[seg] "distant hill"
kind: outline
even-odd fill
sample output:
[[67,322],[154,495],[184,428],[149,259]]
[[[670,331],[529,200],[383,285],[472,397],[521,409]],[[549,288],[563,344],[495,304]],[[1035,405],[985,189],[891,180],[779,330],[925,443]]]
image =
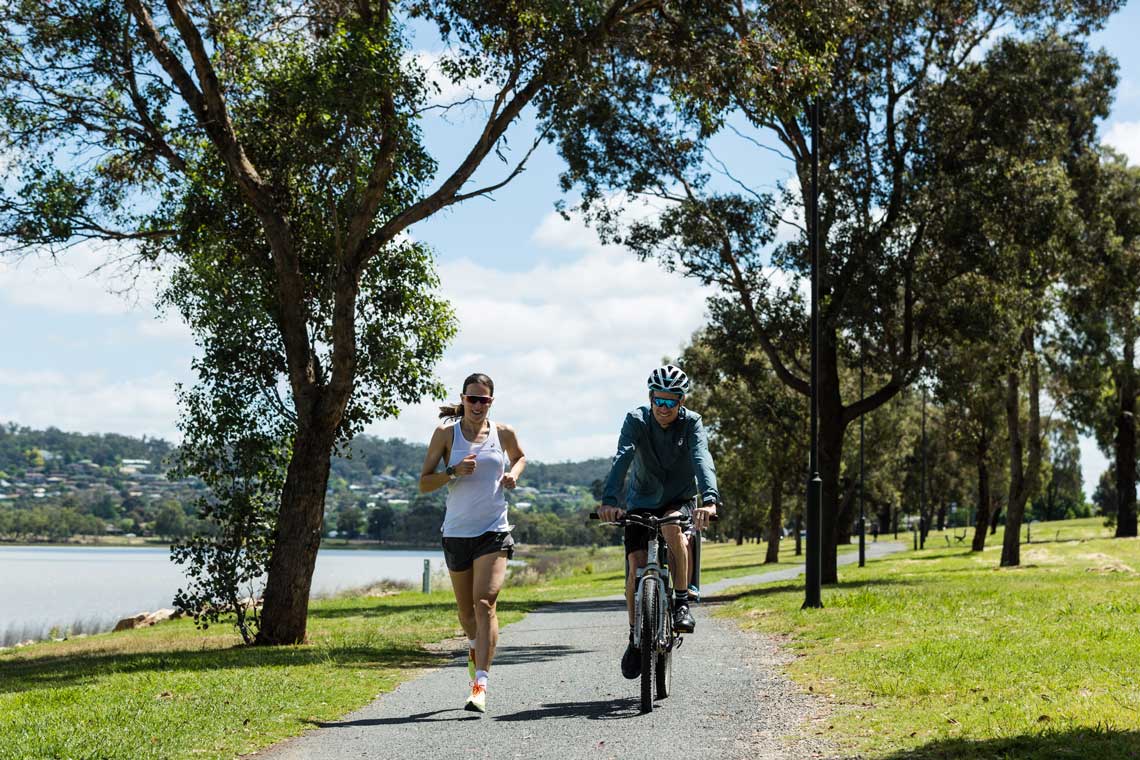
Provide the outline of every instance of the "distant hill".
[[[126,460],[149,460],[151,464],[143,471],[165,471],[164,459],[174,450],[173,444],[158,438],[137,438],[113,433],[101,434],[70,433],[54,428],[36,430],[9,423],[0,425],[0,472],[12,474],[24,472],[28,468],[44,467],[48,471],[86,460],[102,467],[114,467]],[[371,482],[374,477],[387,475],[403,480],[407,477],[418,478],[426,451],[426,445],[397,439],[382,439],[366,435],[356,436],[345,451],[332,460],[332,475],[348,482]],[[548,464],[530,461],[524,479],[535,487],[552,488],[574,485],[587,487],[596,479],[604,478],[609,469],[609,459],[597,458],[583,461]]]
[[[332,473],[350,482],[361,482],[373,476],[387,475],[395,477],[406,475],[418,478],[427,449],[425,444],[407,442],[402,439],[383,439],[362,435],[352,441],[347,452],[333,459]],[[610,459],[595,458],[583,461],[548,464],[529,460],[524,477],[526,482],[537,487],[552,488],[574,485],[588,487],[594,480],[604,478],[609,471]]]
[[37,430],[9,423],[0,425],[0,471],[11,473],[24,471],[27,467],[50,466],[54,462],[65,465],[88,460],[99,466],[116,466],[126,459],[149,460],[157,467],[173,448],[171,444],[159,438],[136,438],[112,433],[104,434],[85,434],[64,432],[56,428]]
[[[66,540],[75,536],[116,535],[177,538],[214,528],[200,519],[196,504],[205,491],[202,482],[195,480],[167,481],[167,460],[176,448],[166,440],[109,434],[67,433],[54,428],[35,430],[13,424],[0,424],[0,541]],[[359,436],[333,459],[326,498],[324,537],[363,538],[428,546],[438,543],[447,489],[420,495],[418,481],[427,446],[402,440]],[[610,541],[616,535],[588,522],[584,515],[596,502],[596,483],[608,473],[609,460],[599,459],[551,464],[530,462],[518,488],[508,493],[516,539],[524,543],[587,544]]]

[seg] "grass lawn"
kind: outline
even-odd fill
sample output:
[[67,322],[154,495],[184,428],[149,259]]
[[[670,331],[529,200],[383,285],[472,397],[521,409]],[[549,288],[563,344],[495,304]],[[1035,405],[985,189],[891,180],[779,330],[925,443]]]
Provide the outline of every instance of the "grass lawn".
[[953,541],[949,549],[940,533],[931,534],[926,549],[868,562],[867,568],[841,567],[839,586],[823,589],[824,610],[800,611],[804,591],[799,584],[780,583],[731,591],[723,597],[733,600],[722,610],[748,628],[784,636],[797,657],[788,667],[795,680],[816,693],[826,694],[833,706],[829,719],[817,729],[849,752],[868,758],[1140,758],[1140,543],[1137,539],[1114,540],[1098,519],[1032,525],[1034,543],[1021,546],[1021,567],[998,569],[1002,532],[988,538],[986,551],[977,555]]
[[[412,591],[380,596],[357,594],[315,601],[311,607],[307,646],[247,649],[226,625],[199,632],[188,620],[174,621],[143,630],[43,643],[0,653],[0,758],[229,758],[252,751],[358,708],[425,668],[441,665],[450,657],[450,646],[429,646],[450,640],[457,648],[459,629],[449,586],[428,595]],[[498,614],[505,625],[549,601],[621,593],[623,575],[619,547],[597,549],[534,549],[529,566],[501,595]],[[702,563],[707,578],[726,574],[741,576],[763,572],[764,545],[704,544]],[[786,540],[780,564],[793,564],[792,542]],[[615,626],[625,624],[615,615]]]

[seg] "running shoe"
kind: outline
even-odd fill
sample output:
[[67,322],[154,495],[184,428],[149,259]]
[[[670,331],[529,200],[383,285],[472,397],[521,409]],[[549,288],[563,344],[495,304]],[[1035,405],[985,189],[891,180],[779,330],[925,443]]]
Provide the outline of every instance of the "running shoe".
[[486,709],[486,687],[477,683],[472,685],[471,691],[464,708],[467,711],[485,713]]
[[635,679],[639,677],[641,673],[641,656],[640,649],[635,648],[631,636],[631,639],[621,659],[621,671],[623,676],[627,679]]
[[695,629],[695,622],[691,614],[687,605],[683,604],[676,608],[673,618],[673,626],[676,631],[684,633],[693,633]]
[[471,684],[474,684],[476,677],[475,650],[473,649],[469,649],[469,656],[467,668]]

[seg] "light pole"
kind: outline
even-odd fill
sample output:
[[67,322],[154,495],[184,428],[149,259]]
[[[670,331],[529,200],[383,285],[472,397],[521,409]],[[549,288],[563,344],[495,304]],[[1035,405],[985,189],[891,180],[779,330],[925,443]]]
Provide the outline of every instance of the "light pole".
[[810,421],[810,474],[807,491],[806,518],[807,543],[805,562],[805,598],[802,608],[822,608],[821,591],[821,552],[822,480],[819,473],[818,448],[818,361],[819,319],[818,310],[819,288],[819,141],[819,104],[816,96],[809,107],[812,137],[811,152],[811,203],[809,229],[810,236],[811,282],[810,326],[811,336]]
[[[859,421],[859,567],[865,567],[865,534],[864,489],[864,414],[860,414]],[[860,401],[864,399],[865,385],[865,375],[864,358],[865,346],[861,339],[860,344]]]
[[922,390],[922,458],[921,481],[920,512],[919,524],[920,548],[925,548],[926,531],[930,528],[926,523],[927,475],[927,444],[926,421],[927,390],[924,382]]

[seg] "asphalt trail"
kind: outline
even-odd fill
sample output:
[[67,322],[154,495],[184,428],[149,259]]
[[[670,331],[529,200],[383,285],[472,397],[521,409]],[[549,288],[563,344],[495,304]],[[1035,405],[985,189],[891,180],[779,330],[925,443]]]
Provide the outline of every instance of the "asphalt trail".
[[[675,653],[672,696],[656,703],[652,714],[639,714],[638,682],[622,679],[618,663],[628,637],[622,598],[612,597],[552,604],[503,629],[488,688],[488,713],[483,716],[462,711],[468,688],[464,652],[449,665],[406,682],[355,713],[255,755],[272,760],[330,760],[346,758],[557,758],[561,760],[616,758],[671,758],[681,747],[685,758],[796,758],[804,756],[806,745],[791,746],[782,738],[797,733],[812,704],[779,670],[783,657],[772,643],[741,632],[733,622],[712,617],[707,604],[693,606],[698,628]],[[731,587],[795,578],[802,567],[704,584],[706,600]],[[867,546],[869,559],[903,547],[883,542]],[[841,565],[856,560],[853,554],[839,557]]]

